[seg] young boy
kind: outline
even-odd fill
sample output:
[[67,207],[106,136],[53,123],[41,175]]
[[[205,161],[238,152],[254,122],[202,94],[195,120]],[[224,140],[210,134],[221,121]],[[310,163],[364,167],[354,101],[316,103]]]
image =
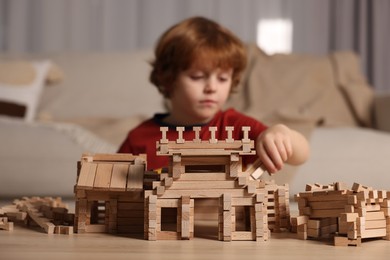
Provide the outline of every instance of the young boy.
[[230,93],[235,91],[246,64],[246,56],[245,49],[241,41],[227,29],[208,19],[200,17],[195,17],[183,21],[170,28],[160,37],[155,50],[155,60],[152,64],[151,81],[170,102],[170,113],[164,114],[157,114],[152,118],[142,123],[130,132],[119,149],[119,153],[147,154],[149,169],[156,169],[168,166],[168,158],[156,155],[156,141],[161,139],[160,126],[169,126],[167,138],[174,141],[177,137],[176,126],[185,126],[184,140],[192,140],[194,136],[192,126],[203,126],[200,135],[202,140],[210,139],[209,126],[217,126],[216,138],[223,141],[227,136],[224,126],[234,126],[233,138],[237,140],[242,138],[241,126],[251,126],[249,137],[256,142],[257,157],[250,159],[249,164],[258,157],[269,173],[274,173],[281,169],[284,163],[301,164],[307,159],[309,150],[307,141],[301,134],[281,124],[268,127],[254,119],[239,113],[233,109],[221,110],[228,98]]

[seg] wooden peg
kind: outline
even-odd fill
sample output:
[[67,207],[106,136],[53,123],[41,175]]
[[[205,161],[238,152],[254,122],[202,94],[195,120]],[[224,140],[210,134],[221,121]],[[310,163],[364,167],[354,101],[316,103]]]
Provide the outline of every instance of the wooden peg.
[[234,140],[232,137],[232,134],[234,130],[234,127],[230,126],[226,126],[225,129],[227,133],[226,143],[227,141],[227,143],[231,143],[235,141]]
[[194,137],[193,142],[198,143],[202,142],[201,141],[200,137],[200,133],[201,127],[193,127],[193,130],[195,134],[195,139]]
[[249,135],[250,127],[248,126],[243,126],[242,129],[243,133],[243,137],[242,142],[244,143],[248,143],[250,142]]
[[160,139],[160,143],[163,144],[169,143],[168,142],[167,135],[168,127],[160,127],[161,135],[162,133],[162,138]]
[[216,135],[217,127],[209,127],[209,132],[210,130],[211,137],[209,141],[211,142],[209,143],[216,143],[219,141],[216,139]]
[[184,141],[183,136],[184,127],[176,127],[176,131],[178,132],[178,140],[177,138],[176,143],[184,143],[185,139]]

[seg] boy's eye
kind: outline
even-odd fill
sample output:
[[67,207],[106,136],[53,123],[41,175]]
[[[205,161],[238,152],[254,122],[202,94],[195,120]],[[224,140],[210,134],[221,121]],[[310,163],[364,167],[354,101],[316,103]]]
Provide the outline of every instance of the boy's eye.
[[199,80],[204,78],[204,75],[200,74],[199,75],[195,74],[197,75],[190,75],[190,78],[194,80]]

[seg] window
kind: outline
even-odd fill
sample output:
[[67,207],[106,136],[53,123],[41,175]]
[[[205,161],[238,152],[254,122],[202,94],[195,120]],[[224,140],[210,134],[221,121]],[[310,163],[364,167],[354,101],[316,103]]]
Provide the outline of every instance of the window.
[[287,19],[262,19],[258,21],[257,30],[257,45],[268,54],[271,55],[277,53],[291,53],[292,49],[292,45],[293,25],[291,20]]

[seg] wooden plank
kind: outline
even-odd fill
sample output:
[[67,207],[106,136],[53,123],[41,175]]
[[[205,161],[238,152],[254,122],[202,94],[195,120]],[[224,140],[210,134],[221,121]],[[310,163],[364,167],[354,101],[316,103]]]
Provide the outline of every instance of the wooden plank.
[[118,210],[139,210],[144,209],[144,202],[118,202],[117,207]]
[[368,221],[366,220],[364,224],[366,230],[367,229],[371,229],[386,228],[386,219],[382,219],[378,220],[368,220]]
[[328,195],[310,196],[304,196],[305,199],[309,202],[313,202],[330,201],[346,201],[347,204],[348,200],[348,194],[344,194],[346,195]]
[[232,206],[251,206],[255,204],[255,199],[252,197],[248,197],[250,198],[232,198]]
[[326,201],[314,202],[310,202],[308,206],[313,209],[344,209],[347,204],[345,200],[341,200],[339,201]]
[[142,155],[135,155],[123,153],[119,153],[117,154],[97,154],[93,155],[93,161],[99,161],[118,162],[132,162],[137,158],[142,158],[146,160],[146,155],[140,154]]
[[225,165],[229,163],[230,161],[230,157],[228,156],[212,156],[214,157],[206,156],[190,156],[188,157],[182,157],[182,165]]
[[88,233],[105,233],[105,225],[103,224],[95,224],[91,225],[86,225],[85,227],[85,231]]
[[140,164],[138,165],[130,165],[129,170],[127,182],[127,191],[138,190],[143,190],[143,178],[145,169],[145,165]]
[[385,219],[385,217],[384,212],[380,211],[376,212],[367,212],[365,216],[366,221],[372,220],[376,220]]
[[386,236],[386,228],[381,228],[383,229],[376,229],[362,230],[361,233],[361,238],[367,238],[382,237]]
[[182,174],[178,180],[176,180],[176,182],[185,181],[219,181],[231,179],[225,172],[212,172],[208,173],[186,173]]
[[255,240],[254,234],[252,232],[244,231],[235,231],[231,233],[232,239],[230,240],[235,241],[242,241]]
[[97,167],[95,179],[94,183],[94,187],[95,189],[104,190],[109,190],[111,180],[111,176],[113,167],[113,164],[111,163],[99,163]]
[[126,190],[127,182],[127,177],[129,170],[129,164],[120,163],[116,163],[113,167],[110,185],[110,190],[117,191],[124,191]]
[[323,210],[311,210],[310,213],[310,217],[313,218],[322,218],[333,217],[337,217],[341,214],[345,212],[344,209],[325,209]]
[[181,198],[181,196],[189,196],[192,198],[218,198],[224,193],[229,193],[234,197],[250,197],[244,189],[221,189],[217,190],[166,190],[163,195],[157,197],[162,198]]
[[[234,150],[216,149],[212,149],[205,148],[201,149],[189,149],[171,150],[164,154],[170,155],[179,154],[183,156],[205,156],[203,155],[218,156],[229,155],[229,156],[233,153],[237,153],[241,155],[255,155],[256,152],[253,150],[248,152],[244,152],[240,150]],[[159,154],[159,152],[156,153]]]
[[[239,149],[243,146],[243,144],[240,140],[236,140],[232,142],[227,142],[224,140],[218,140],[218,142],[216,143],[211,143],[208,141],[194,142],[188,141],[184,143],[177,143],[173,141],[168,142],[168,148],[173,150],[176,149],[226,149],[230,149],[234,150]],[[251,144],[251,148],[254,148],[254,140],[249,143]]]
[[[171,186],[170,187],[166,187],[166,189],[173,190],[195,190],[200,189],[198,190],[211,189],[232,189],[236,188],[236,183],[233,179],[229,181],[215,181],[211,182],[197,181],[181,181],[173,182]],[[153,189],[159,186],[161,186],[161,182],[153,182]]]
[[96,163],[84,162],[81,167],[80,173],[77,185],[78,188],[91,189],[93,188],[95,177],[96,173],[97,165]]

